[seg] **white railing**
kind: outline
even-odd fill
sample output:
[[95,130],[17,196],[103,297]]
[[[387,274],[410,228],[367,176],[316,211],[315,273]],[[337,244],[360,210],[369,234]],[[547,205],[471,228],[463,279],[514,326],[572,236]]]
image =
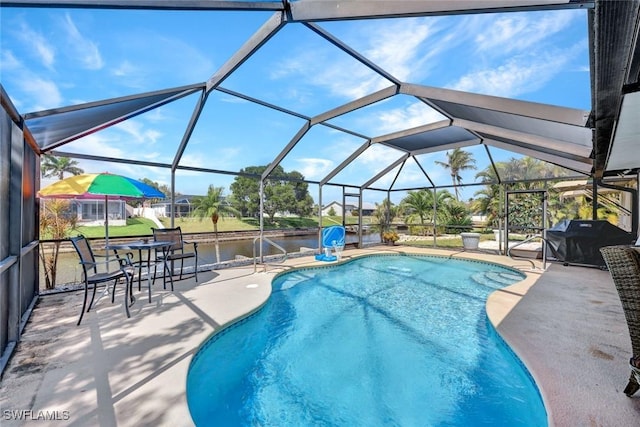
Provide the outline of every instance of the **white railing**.
[[534,235],[512,246],[508,247],[507,252],[507,256],[514,260],[518,259],[523,259],[529,261],[532,265],[532,269],[536,269],[535,263],[531,259],[524,257],[520,257],[516,255],[511,254],[511,251],[519,246],[523,245],[535,239],[542,239],[542,253],[543,265],[542,269],[546,271],[546,248],[547,242],[545,238],[541,235]]
[[258,272],[257,271],[257,259],[258,257],[256,253],[256,242],[259,240],[264,240],[272,246],[279,250],[283,252],[283,258],[279,262],[275,262],[267,263],[263,259],[259,260],[264,264],[264,271],[266,272],[267,265],[275,265],[284,263],[288,257],[287,251],[282,247],[268,238],[263,236],[259,236],[253,239],[253,251],[254,269],[254,273]]

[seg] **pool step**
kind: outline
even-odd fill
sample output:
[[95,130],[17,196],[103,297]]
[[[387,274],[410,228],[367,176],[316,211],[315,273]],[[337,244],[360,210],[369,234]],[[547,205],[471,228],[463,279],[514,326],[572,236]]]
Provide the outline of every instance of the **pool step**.
[[497,282],[497,284],[510,285],[519,281],[523,279],[522,276],[515,273],[505,272],[479,272],[472,275],[472,279],[476,282],[482,285],[491,286],[495,286]]

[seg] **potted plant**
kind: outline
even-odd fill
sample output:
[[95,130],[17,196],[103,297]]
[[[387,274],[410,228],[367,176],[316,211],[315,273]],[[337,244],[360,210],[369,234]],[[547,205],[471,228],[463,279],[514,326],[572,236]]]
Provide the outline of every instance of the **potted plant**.
[[397,240],[399,240],[399,236],[397,232],[395,231],[387,231],[382,234],[383,241],[389,245],[394,245]]
[[464,232],[460,234],[462,238],[463,248],[466,249],[474,250],[478,249],[479,245],[480,235],[479,233],[471,232]]

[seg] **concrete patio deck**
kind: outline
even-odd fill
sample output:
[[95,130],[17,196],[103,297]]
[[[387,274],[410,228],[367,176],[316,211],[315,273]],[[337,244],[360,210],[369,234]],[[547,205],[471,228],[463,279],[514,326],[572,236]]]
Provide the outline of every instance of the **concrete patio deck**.
[[[276,273],[291,267],[317,264],[312,257],[289,259],[284,267],[253,274],[253,267],[233,268],[202,273],[197,285],[193,280],[176,282],[174,293],[155,284],[152,301],[148,303],[143,289],[133,307],[130,320],[124,316],[122,304],[100,301],[95,310],[85,315],[81,326],[75,327],[82,300],[81,291],[41,296],[0,384],[1,426],[58,425],[85,426],[193,426],[185,398],[186,376],[190,360],[200,344],[212,333],[237,318],[260,307],[268,298],[272,279]],[[630,341],[620,302],[608,272],[596,269],[552,264],[543,274],[541,270],[529,271],[525,281],[491,295],[487,304],[488,314],[502,335],[526,364],[540,387],[553,426],[636,426],[640,417],[640,397],[628,398],[622,392],[629,374]],[[421,253],[480,259],[528,270],[531,263],[485,253],[381,246],[368,249],[345,251],[344,258],[379,252]],[[15,420],[17,415],[35,418],[41,411],[55,414],[60,421]]]

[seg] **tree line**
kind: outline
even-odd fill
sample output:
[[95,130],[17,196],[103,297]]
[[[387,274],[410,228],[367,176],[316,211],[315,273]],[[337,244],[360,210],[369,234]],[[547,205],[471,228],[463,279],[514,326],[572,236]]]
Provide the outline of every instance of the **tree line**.
[[[501,191],[506,185],[498,183],[507,176],[509,183],[506,187],[510,190],[519,190],[540,188],[540,180],[567,176],[567,171],[562,168],[530,157],[514,158],[488,166],[474,175],[476,182],[485,183],[469,201],[461,201],[459,187],[463,185],[461,172],[476,169],[476,161],[470,152],[457,148],[446,152],[446,162],[434,162],[447,170],[451,178],[453,191],[424,189],[409,192],[397,206],[387,200],[377,203],[373,219],[384,228],[394,220],[400,219],[407,224],[423,225],[434,221],[454,227],[470,227],[472,214],[485,215],[489,225],[496,226],[502,214],[500,210]],[[242,169],[231,184],[229,194],[225,194],[225,187],[210,185],[205,196],[196,196],[192,201],[195,207],[193,215],[201,218],[215,216],[260,217],[260,177],[268,166],[250,166]],[[264,196],[263,209],[266,216],[272,223],[276,215],[311,216],[314,212],[314,203],[303,175],[295,170],[287,172],[279,164],[263,183]],[[562,218],[578,218],[588,216],[588,199],[560,200],[552,195],[548,203],[553,207],[554,214],[545,219],[549,225]],[[43,176],[63,178],[65,173],[75,175],[83,173],[76,161],[67,158],[44,155],[42,166]],[[517,213],[510,220],[512,224],[528,224],[541,215],[539,201],[519,199],[515,204]],[[170,189],[146,178],[140,180],[167,194],[171,193]],[[610,215],[608,211],[600,207],[602,215]],[[434,219],[434,198],[436,207]]]

